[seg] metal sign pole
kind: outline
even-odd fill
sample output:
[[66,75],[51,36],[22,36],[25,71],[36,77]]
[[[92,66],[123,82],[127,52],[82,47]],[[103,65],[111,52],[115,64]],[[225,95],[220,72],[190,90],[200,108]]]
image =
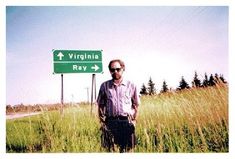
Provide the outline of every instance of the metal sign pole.
[[62,116],[63,112],[64,98],[63,91],[63,74],[61,74],[61,106],[60,113]]
[[95,101],[96,99],[96,77],[94,73],[94,89]]
[[[93,97],[94,93],[95,93],[95,100],[96,98],[96,85],[95,74],[92,74],[92,80],[91,93],[91,113],[92,115],[93,103],[94,95]],[[95,92],[94,91],[95,89]]]

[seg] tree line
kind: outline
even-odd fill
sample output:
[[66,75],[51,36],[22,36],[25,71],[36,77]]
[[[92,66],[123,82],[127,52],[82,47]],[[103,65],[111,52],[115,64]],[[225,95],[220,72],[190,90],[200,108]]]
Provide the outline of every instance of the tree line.
[[[179,91],[186,89],[202,87],[207,87],[214,86],[221,83],[226,84],[227,82],[221,73],[219,76],[216,72],[214,75],[212,74],[211,73],[209,78],[206,72],[203,80],[200,80],[196,71],[195,71],[193,79],[191,83],[191,88],[188,83],[184,78],[184,76],[182,76],[180,82],[179,81],[179,86],[174,90]],[[154,83],[151,77],[150,76],[149,82],[148,80],[147,87],[143,82],[142,88],[141,86],[140,94],[143,95],[153,95],[157,94],[156,88]],[[173,90],[171,89],[169,89],[166,81],[164,80],[161,88],[160,93],[165,93]]]

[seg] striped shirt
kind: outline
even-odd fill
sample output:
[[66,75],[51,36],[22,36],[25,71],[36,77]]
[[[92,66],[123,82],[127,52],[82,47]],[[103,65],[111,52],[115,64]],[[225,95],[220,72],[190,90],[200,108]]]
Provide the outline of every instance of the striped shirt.
[[139,97],[136,86],[132,83],[129,81],[124,81],[119,85],[115,85],[112,80],[110,80],[103,83],[100,88],[98,96],[97,101],[98,106],[103,107],[105,108],[105,112],[104,114],[109,117],[112,116],[116,116],[123,115],[121,116],[133,115],[134,113],[134,109],[136,106],[137,108],[140,103]]

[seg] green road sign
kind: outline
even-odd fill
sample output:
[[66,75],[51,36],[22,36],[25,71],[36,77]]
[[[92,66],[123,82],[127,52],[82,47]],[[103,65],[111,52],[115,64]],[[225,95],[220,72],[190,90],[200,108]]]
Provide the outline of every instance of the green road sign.
[[53,53],[54,69],[54,73],[60,73],[58,74],[67,73],[99,73],[103,71],[102,64],[102,53],[101,51],[93,50],[54,50]]

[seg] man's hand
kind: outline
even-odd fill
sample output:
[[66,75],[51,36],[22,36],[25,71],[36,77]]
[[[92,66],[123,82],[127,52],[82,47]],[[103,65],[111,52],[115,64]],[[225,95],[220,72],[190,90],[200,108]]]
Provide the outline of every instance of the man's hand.
[[132,124],[133,124],[135,128],[136,125],[136,120],[132,120]]

